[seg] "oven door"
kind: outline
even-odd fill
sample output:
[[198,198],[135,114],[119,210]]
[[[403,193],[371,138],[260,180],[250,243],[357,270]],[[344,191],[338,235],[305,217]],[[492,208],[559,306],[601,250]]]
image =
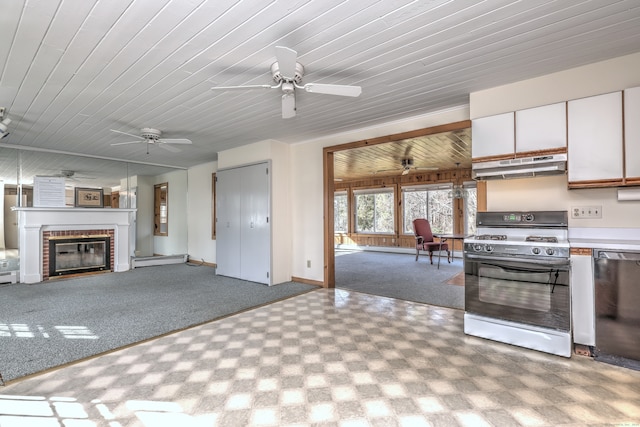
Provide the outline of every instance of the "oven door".
[[465,275],[465,312],[486,317],[564,331],[570,331],[570,264],[568,259],[546,259],[506,258],[465,253],[464,263]]

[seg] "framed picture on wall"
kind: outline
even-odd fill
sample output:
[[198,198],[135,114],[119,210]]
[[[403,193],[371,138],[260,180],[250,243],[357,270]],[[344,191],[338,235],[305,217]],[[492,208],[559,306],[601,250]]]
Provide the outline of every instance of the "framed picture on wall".
[[103,208],[103,189],[83,188],[75,187],[75,207],[86,207]]

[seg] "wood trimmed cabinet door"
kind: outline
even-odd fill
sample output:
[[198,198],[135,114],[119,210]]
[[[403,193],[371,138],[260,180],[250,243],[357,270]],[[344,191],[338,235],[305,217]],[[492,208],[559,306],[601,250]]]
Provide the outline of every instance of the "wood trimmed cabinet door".
[[510,112],[493,116],[489,116],[472,120],[472,159],[496,159],[513,158],[515,153],[515,142],[514,113]]
[[591,187],[604,187],[622,184],[623,174],[623,134],[622,91],[568,101],[568,179],[570,188]]
[[625,136],[625,178],[630,181],[629,184],[640,184],[640,87],[637,87],[624,90],[624,114],[625,118],[624,122]]
[[567,121],[566,102],[558,103],[516,111],[515,121],[516,137],[515,135],[516,147],[516,153],[561,152],[566,152],[567,148]]

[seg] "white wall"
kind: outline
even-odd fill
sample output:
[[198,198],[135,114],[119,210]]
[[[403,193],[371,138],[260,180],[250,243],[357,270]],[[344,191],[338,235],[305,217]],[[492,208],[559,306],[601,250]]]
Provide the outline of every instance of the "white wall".
[[[453,109],[427,114],[409,119],[361,129],[357,131],[333,135],[325,138],[294,144],[291,148],[291,180],[293,249],[291,271],[292,276],[322,282],[324,278],[324,256],[323,229],[324,223],[323,208],[323,148],[335,145],[415,130],[469,119],[469,110],[465,105]],[[311,262],[311,267],[307,268],[307,260]]]
[[[154,194],[154,185],[166,182],[168,183],[168,236],[153,236],[153,253],[163,255],[179,255],[186,254],[188,249],[187,205],[187,186],[188,175],[186,170],[178,170],[164,174],[155,176],[151,187],[152,205]],[[153,222],[153,209],[151,217]]]
[[212,232],[212,174],[217,171],[218,162],[211,162],[188,169],[188,182],[189,184],[187,206],[188,240],[188,254],[191,259],[197,261],[203,260],[208,263],[216,263],[216,241],[211,238]]
[[[470,109],[472,118],[482,117],[490,115],[621,90],[640,85],[640,53],[638,53],[573,69],[470,94]],[[568,210],[574,206],[602,206],[602,219],[570,219],[569,226],[577,228],[587,227],[596,228],[625,228],[638,227],[638,217],[640,217],[640,202],[618,202],[616,188],[568,190],[566,176],[554,177],[488,181],[487,186],[488,197],[487,204],[488,210],[543,210],[547,209]]]
[[531,79],[476,92],[470,94],[470,115],[471,119],[502,113],[585,97],[622,90],[640,85],[640,52],[632,55],[617,58]]

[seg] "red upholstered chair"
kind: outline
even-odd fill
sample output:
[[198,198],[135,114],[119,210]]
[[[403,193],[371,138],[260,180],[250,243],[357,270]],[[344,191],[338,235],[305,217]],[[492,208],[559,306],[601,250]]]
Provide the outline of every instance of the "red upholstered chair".
[[432,256],[434,251],[438,251],[438,255],[440,258],[441,254],[439,251],[441,249],[447,252],[447,261],[451,263],[448,243],[443,242],[441,247],[439,242],[435,242],[433,236],[430,225],[428,220],[420,218],[413,221],[413,225],[416,242],[416,260],[417,262],[420,251],[428,251],[431,264],[433,264]]

